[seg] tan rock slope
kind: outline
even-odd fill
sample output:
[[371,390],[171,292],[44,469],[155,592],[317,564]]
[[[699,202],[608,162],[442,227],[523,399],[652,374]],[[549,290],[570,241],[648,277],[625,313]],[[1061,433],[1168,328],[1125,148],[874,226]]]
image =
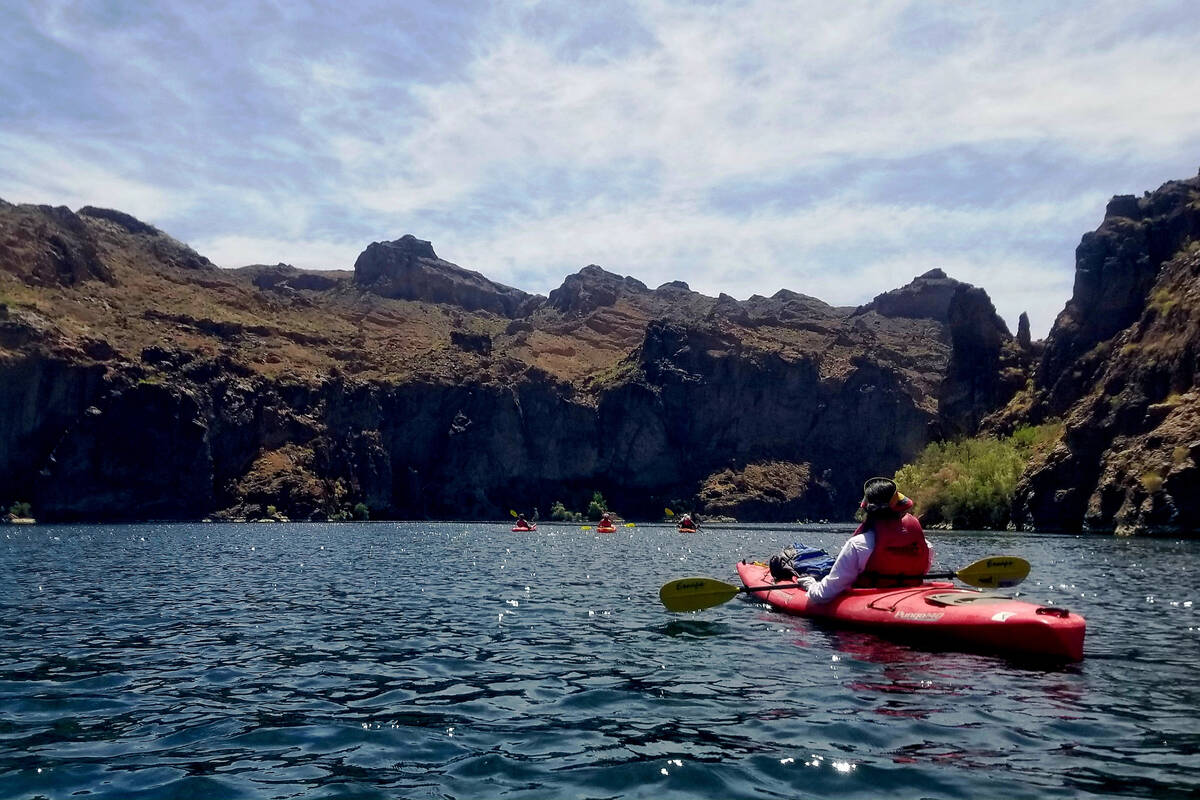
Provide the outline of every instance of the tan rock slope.
[[504,517],[510,508],[547,510],[556,499],[578,508],[598,489],[624,514],[658,516],[666,505],[765,521],[846,516],[864,478],[896,469],[933,437],[969,433],[1024,385],[1034,356],[1015,342],[983,292],[934,270],[860,308],[838,308],[788,290],[743,301],[702,296],[678,281],[654,288],[589,264],[544,299],[438,258],[431,244],[411,236],[367,246],[351,271],[304,271],[282,264],[225,271],[157,229],[120,212],[0,203],[0,488],[0,502],[30,501],[41,519],[126,519],[260,516],[268,504],[294,519],[323,518],[365,503],[374,517]]

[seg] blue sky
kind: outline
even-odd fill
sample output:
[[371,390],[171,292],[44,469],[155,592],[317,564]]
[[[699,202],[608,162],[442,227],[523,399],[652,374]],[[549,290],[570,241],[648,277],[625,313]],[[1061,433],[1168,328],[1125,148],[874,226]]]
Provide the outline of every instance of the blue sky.
[[715,2],[253,2],[0,0],[0,197],[10,201],[115,207],[159,226],[223,266],[284,262],[307,268],[349,268],[366,244],[410,233],[432,241],[439,255],[509,285],[544,294],[589,262],[654,285],[678,279],[707,294],[768,295],[783,287],[839,304],[859,304],[935,266],[986,289],[1013,330],[1020,311],[1029,311],[1035,336],[1044,335],[1070,294],[1078,238],[1099,224],[1107,198],[1194,176],[1200,164],[1200,15],[1193,2],[778,2],[774,0]]

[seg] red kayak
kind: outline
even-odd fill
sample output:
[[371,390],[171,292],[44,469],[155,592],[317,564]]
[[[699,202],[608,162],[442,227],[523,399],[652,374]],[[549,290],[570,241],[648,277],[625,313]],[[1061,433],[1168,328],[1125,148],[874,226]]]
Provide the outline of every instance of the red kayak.
[[[953,583],[940,581],[902,588],[852,588],[825,604],[809,603],[807,593],[801,588],[757,590],[749,593],[776,609],[801,616],[830,620],[847,626],[910,639],[923,640],[942,648],[1051,658],[1082,661],[1085,619],[1058,606],[1043,606],[983,592],[959,589]],[[742,562],[736,566],[744,587],[765,587],[776,583],[766,565]]]
[[598,533],[613,533],[617,530],[615,526],[598,526],[596,529]]
[[528,532],[537,530],[536,524],[527,527],[523,526],[515,526],[511,529],[513,533],[514,532]]
[[689,533],[693,533],[697,532],[697,528],[691,527],[685,527],[681,526],[677,528],[679,532]]

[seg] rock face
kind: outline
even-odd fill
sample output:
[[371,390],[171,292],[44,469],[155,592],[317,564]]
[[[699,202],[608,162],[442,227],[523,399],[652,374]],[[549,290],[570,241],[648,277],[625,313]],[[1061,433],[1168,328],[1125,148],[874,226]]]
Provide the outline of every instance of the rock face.
[[1061,443],[1023,475],[1014,500],[1014,519],[1025,529],[1076,531],[1084,530],[1191,535],[1200,527],[1200,460],[1200,406],[1195,385],[1200,366],[1200,180],[1196,179],[1172,182],[1138,200],[1127,196],[1114,198],[1099,231],[1085,235],[1078,251],[1074,294],[1054,325],[1036,374],[1035,391],[1028,417],[1035,421],[1062,414],[1066,424]]
[[354,280],[356,284],[384,297],[454,305],[470,311],[485,311],[511,318],[526,315],[545,299],[493,282],[478,273],[438,259],[430,242],[407,235],[393,242],[376,242],[368,246],[358,258],[354,266]]
[[1186,181],[1173,181],[1139,199],[1129,196],[1115,196],[1107,207],[1103,224],[1095,231],[1085,235],[1076,251],[1076,268],[1073,295],[1055,322],[1036,376],[1038,386],[1046,391],[1046,412],[1060,416],[1089,390],[1100,364],[1088,352],[1119,334],[1140,318],[1164,263],[1177,255],[1186,245],[1200,238],[1200,213],[1195,203],[1198,179]]
[[1012,337],[984,290],[950,279],[941,269],[932,269],[902,288],[877,296],[871,303],[856,310],[856,316],[874,312],[884,317],[903,318],[927,318],[942,323],[950,337],[952,355],[938,395],[942,426],[939,435],[940,439],[975,434],[984,416],[1007,403],[1024,382],[1024,370]]
[[72,286],[87,280],[112,281],[112,270],[99,258],[94,235],[84,225],[78,216],[65,207],[35,206],[15,206],[4,204],[4,213],[0,218],[0,261],[10,265],[11,272],[27,283],[43,286],[63,285]]
[[622,294],[643,294],[649,291],[644,284],[630,277],[622,277],[604,270],[596,265],[587,265],[579,273],[567,277],[561,287],[551,292],[548,301],[550,306],[565,314],[583,315],[605,306],[612,306]]
[[[23,231],[0,255],[0,503],[30,501],[41,519],[258,518],[269,504],[296,520],[341,514],[364,502],[374,518],[496,518],[514,507],[547,510],[556,499],[580,509],[598,489],[625,515],[658,515],[665,506],[752,520],[843,518],[853,512],[863,479],[896,469],[936,436],[975,431],[979,419],[1007,400],[1011,382],[999,377],[1016,347],[984,292],[934,271],[860,309],[839,308],[788,290],[744,300],[705,297],[678,281],[653,288],[590,264],[543,300],[437,258],[430,243],[409,236],[367,247],[350,273],[313,273],[282,264],[221,271],[165,234],[120,212],[5,205],[0,206],[0,230]],[[62,262],[37,261],[52,240],[79,257]]]

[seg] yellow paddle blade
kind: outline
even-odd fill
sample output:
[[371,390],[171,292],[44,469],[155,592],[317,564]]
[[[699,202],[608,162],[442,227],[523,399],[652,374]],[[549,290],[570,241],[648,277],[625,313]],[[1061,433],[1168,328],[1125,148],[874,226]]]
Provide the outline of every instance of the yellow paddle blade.
[[520,515],[514,510],[510,509],[510,512],[509,512],[512,517],[516,518]]
[[702,577],[687,577],[674,580],[663,585],[659,593],[660,601],[668,610],[680,612],[697,610],[721,604],[731,599],[741,591],[740,587],[710,578]]
[[670,509],[668,508],[664,508],[664,511],[665,515],[669,517],[674,516],[674,512]]
[[1011,556],[991,556],[980,560],[956,572],[955,577],[969,585],[988,588],[1008,588],[1021,583],[1029,574],[1031,566],[1026,560]]
[[581,530],[591,530],[594,528],[591,526],[581,526]]
[[636,523],[629,522],[624,524],[624,527],[636,527]]

